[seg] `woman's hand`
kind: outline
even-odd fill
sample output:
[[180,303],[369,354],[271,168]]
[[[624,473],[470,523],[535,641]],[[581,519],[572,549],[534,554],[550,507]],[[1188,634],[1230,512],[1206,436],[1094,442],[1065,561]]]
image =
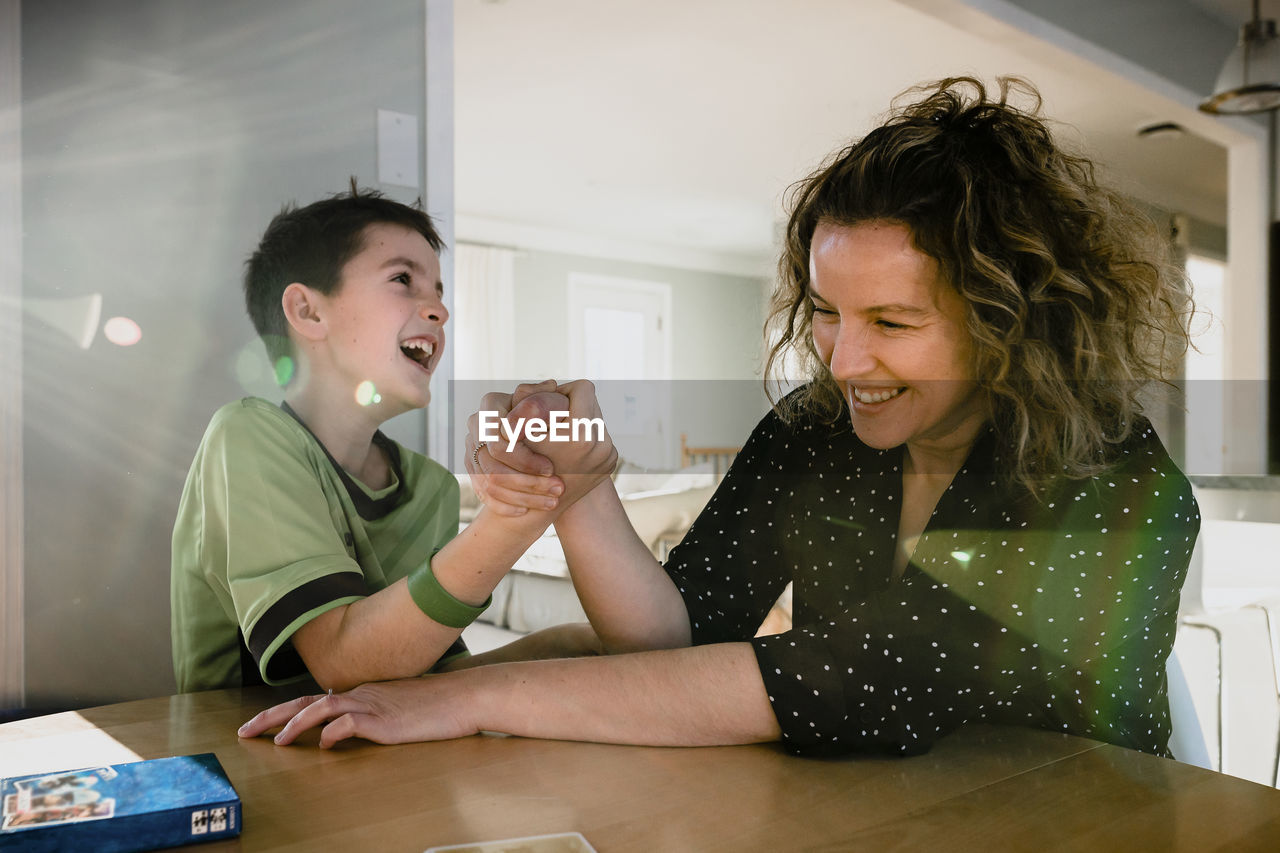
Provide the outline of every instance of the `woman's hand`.
[[[566,508],[611,475],[617,465],[618,453],[606,428],[593,383],[588,380],[576,380],[556,386],[555,393],[566,397],[569,401],[568,416],[574,427],[581,423],[598,423],[599,429],[588,426],[579,440],[540,443],[544,456],[553,463],[555,472],[565,483],[565,493],[559,503]],[[544,395],[538,394],[528,398],[529,403]]]
[[240,727],[238,733],[241,738],[255,738],[280,725],[284,728],[273,738],[276,745],[288,745],[305,731],[322,725],[319,747],[328,749],[343,739],[358,737],[384,744],[450,739],[478,733],[479,727],[466,710],[475,706],[453,688],[461,682],[446,675],[364,684],[344,693],[302,697],[264,710]]

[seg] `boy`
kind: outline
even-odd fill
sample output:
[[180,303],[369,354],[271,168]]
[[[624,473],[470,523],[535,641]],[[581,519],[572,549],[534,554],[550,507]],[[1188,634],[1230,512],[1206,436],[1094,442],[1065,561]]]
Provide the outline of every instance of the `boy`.
[[[171,590],[173,658],[180,692],[262,683],[281,684],[311,677],[323,688],[342,690],[363,682],[422,674],[438,663],[467,654],[458,633],[486,607],[492,587],[555,517],[546,510],[504,518],[486,510],[458,538],[458,483],[445,468],[385,437],[377,428],[389,418],[428,404],[429,381],[445,345],[439,237],[429,217],[420,210],[354,187],[350,193],[284,210],[272,220],[245,270],[245,304],[286,392],[282,406],[252,397],[224,406],[213,416],[188,475],[173,534]],[[599,476],[577,478],[587,489],[610,471],[612,446],[587,447],[577,471],[599,470]],[[562,478],[543,478],[548,511],[566,487]]]

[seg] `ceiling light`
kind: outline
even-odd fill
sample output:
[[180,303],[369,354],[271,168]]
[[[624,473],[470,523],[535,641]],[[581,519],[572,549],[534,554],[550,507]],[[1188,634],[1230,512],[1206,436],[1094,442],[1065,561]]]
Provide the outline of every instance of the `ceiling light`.
[[1213,95],[1200,104],[1200,109],[1206,112],[1222,114],[1241,114],[1261,112],[1280,108],[1280,47],[1275,20],[1261,20],[1258,0],[1253,1],[1253,19],[1242,26],[1239,42],[1225,62],[1216,82]]
[[1186,135],[1187,131],[1184,127],[1176,123],[1166,121],[1143,126],[1137,130],[1137,136],[1144,139],[1157,138],[1180,138]]

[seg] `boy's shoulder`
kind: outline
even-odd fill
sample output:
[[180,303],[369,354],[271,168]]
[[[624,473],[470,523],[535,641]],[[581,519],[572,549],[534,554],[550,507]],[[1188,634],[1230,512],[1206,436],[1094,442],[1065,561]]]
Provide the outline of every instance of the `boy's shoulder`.
[[245,397],[225,404],[213,414],[207,431],[234,429],[255,425],[269,424],[295,428],[302,432],[302,426],[278,405],[260,397]]
[[305,447],[311,440],[305,428],[279,406],[265,399],[254,397],[245,397],[222,406],[212,415],[201,444],[207,449],[216,446],[244,449],[285,444]]
[[[223,405],[214,413],[206,430],[202,445],[202,456],[212,453],[222,456],[305,456],[320,468],[329,465],[328,454],[318,441],[299,421],[278,405],[262,398],[246,397]],[[458,491],[458,483],[449,469],[434,460],[391,439],[384,438],[397,449],[404,478],[412,485],[425,485],[433,491],[440,489]]]

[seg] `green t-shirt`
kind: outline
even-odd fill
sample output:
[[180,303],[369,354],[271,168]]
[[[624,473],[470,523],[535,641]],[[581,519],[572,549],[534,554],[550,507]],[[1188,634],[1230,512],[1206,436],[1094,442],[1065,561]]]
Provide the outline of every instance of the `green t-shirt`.
[[[184,692],[259,683],[280,684],[303,679],[308,673],[289,640],[298,628],[320,614],[385,588],[424,562],[458,532],[459,490],[456,479],[442,466],[378,434],[374,438],[392,460],[393,483],[375,492],[345,473],[309,431],[290,412],[259,398],[246,398],[222,407],[212,418],[189,472],[173,532],[171,586],[173,659],[178,688]],[[446,656],[466,649],[458,643]]]

